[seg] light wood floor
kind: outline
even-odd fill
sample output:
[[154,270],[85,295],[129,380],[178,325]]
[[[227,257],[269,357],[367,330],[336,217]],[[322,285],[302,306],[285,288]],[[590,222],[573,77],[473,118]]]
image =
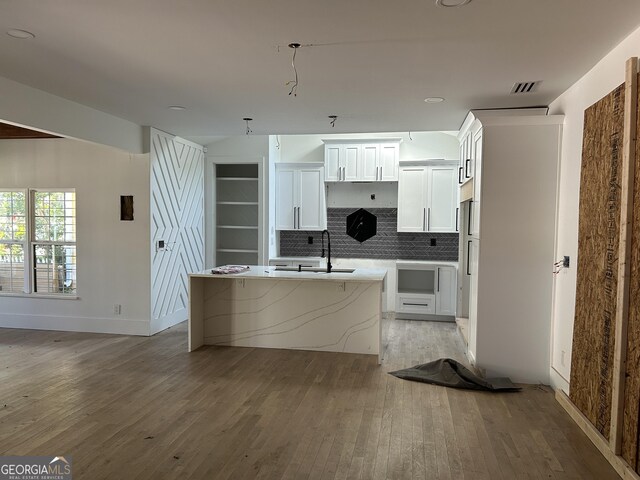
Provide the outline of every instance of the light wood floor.
[[464,360],[455,324],[390,320],[385,322],[385,361],[380,368],[373,356],[243,348],[209,347],[187,354],[185,324],[150,338],[0,329],[0,455],[72,455],[75,479],[308,479],[358,478],[363,479],[615,479],[616,474],[555,401],[548,388],[531,386],[516,394],[493,394],[461,391],[399,380],[385,372],[446,356]]

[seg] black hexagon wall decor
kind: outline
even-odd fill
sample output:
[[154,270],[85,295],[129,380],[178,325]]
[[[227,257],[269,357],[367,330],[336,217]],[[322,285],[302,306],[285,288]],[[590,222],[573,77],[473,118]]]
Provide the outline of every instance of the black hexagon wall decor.
[[346,231],[347,235],[361,243],[376,235],[377,231],[377,217],[371,213],[364,209],[360,209],[347,216]]

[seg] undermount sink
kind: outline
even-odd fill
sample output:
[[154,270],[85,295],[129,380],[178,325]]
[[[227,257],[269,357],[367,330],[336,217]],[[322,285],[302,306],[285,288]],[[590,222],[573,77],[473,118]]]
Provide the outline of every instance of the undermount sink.
[[[327,273],[326,268],[308,268],[303,267],[300,269],[297,267],[276,267],[274,271],[278,271],[297,272],[302,273],[306,272],[315,273]],[[345,269],[335,268],[329,273],[353,273],[356,269]]]

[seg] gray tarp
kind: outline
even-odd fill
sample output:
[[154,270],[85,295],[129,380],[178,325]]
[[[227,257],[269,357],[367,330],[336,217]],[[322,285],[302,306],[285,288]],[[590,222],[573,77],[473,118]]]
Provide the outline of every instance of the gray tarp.
[[460,363],[452,359],[447,358],[388,373],[399,378],[409,380],[433,384],[448,387],[464,389],[498,392],[508,392],[519,391],[522,389],[513,384],[509,378],[500,378],[484,379],[476,375]]

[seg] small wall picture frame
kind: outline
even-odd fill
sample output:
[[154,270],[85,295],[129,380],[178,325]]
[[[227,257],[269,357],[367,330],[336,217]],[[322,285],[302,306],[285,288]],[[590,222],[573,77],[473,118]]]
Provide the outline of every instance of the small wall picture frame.
[[134,204],[133,195],[120,195],[120,221],[134,221]]

